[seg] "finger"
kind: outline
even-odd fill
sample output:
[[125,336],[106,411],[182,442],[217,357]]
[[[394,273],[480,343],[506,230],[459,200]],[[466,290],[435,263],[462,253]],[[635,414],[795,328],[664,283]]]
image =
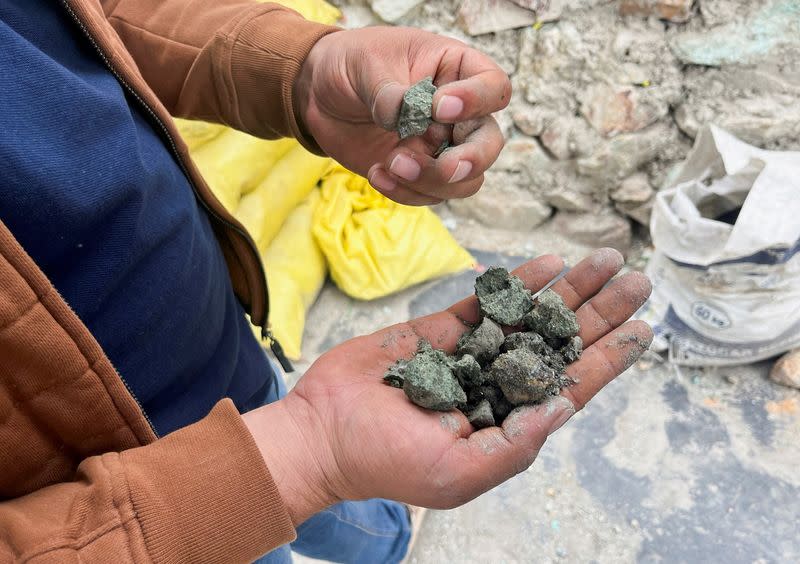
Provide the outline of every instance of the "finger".
[[646,322],[636,320],[627,322],[595,343],[584,351],[579,360],[567,367],[566,374],[577,382],[574,385],[563,389],[561,394],[570,399],[578,411],[606,385],[636,362],[641,355],[649,348],[653,338],[652,330]]
[[394,130],[398,119],[403,97],[408,87],[397,82],[387,78],[386,80],[380,81],[374,86],[374,94],[368,98],[372,100],[371,109],[371,113],[374,123],[387,130]]
[[459,505],[488,490],[527,469],[534,461],[549,434],[553,432],[575,413],[575,409],[567,398],[556,396],[539,405],[518,408],[508,416],[502,426],[486,428],[473,433],[467,438],[456,441],[437,466],[432,470],[433,480],[453,497],[447,500],[447,506]]
[[419,140],[406,140],[388,156],[385,166],[397,181],[420,193],[444,199],[466,198],[472,195],[482,186],[482,176],[497,159],[504,145],[504,138],[496,121],[491,116],[480,120],[473,120],[455,127],[453,134],[456,145],[448,149],[437,158],[433,158],[434,152],[428,152],[432,148],[426,143]]
[[[457,80],[440,86],[434,96],[434,120],[444,123],[456,123],[489,115],[506,107],[510,101],[512,88],[509,76],[487,56],[474,49],[453,50],[453,57],[458,57]],[[445,66],[452,63],[452,58],[445,56],[440,66]]]
[[579,335],[582,339],[585,347],[590,346],[604,335],[617,328],[631,317],[645,302],[651,293],[652,287],[650,280],[644,274],[637,272],[631,272],[613,281],[593,298],[581,306],[576,313],[580,329]]
[[390,174],[386,172],[381,165],[374,165],[369,171],[367,176],[371,186],[377,191],[394,201],[405,205],[414,206],[429,206],[441,203],[442,199],[417,192],[401,184]]
[[593,252],[568,272],[566,276],[554,285],[552,289],[561,296],[567,306],[571,309],[576,310],[598,292],[615,275],[620,271],[624,264],[624,258],[617,250],[610,248],[603,248]]

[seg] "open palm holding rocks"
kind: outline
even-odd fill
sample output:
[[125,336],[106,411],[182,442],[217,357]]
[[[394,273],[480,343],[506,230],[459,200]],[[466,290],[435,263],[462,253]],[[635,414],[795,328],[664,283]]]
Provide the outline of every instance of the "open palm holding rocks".
[[[463,504],[531,466],[544,441],[608,383],[631,366],[649,346],[653,333],[645,323],[627,320],[648,298],[651,284],[643,274],[628,273],[607,284],[624,266],[620,253],[603,248],[578,264],[552,288],[575,313],[584,350],[579,359],[566,367],[566,376],[575,383],[537,405],[516,407],[499,426],[476,429],[461,411],[437,412],[425,410],[411,403],[403,391],[384,384],[383,375],[399,360],[413,357],[421,339],[452,355],[458,348],[460,339],[481,321],[481,311],[475,295],[439,313],[404,323],[344,343],[321,357],[283,400],[245,416],[296,524],[336,501],[381,497],[433,508],[450,508]],[[563,261],[556,256],[542,256],[513,271],[534,294],[562,271]],[[284,437],[280,442],[267,440],[265,428]]]

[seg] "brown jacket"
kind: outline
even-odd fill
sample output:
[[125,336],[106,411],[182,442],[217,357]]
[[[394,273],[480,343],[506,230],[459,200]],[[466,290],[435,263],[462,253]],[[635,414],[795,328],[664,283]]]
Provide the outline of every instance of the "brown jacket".
[[[202,421],[160,439],[95,339],[4,225],[0,221],[0,562],[247,562],[294,538],[293,526],[256,445],[231,401],[225,399]],[[311,140],[303,139],[292,109],[292,88],[301,63],[317,39],[336,29],[314,24],[275,4],[255,4],[246,0],[62,0],[65,11],[93,44],[112,72],[142,105],[187,174],[201,204],[207,209],[224,253],[237,295],[256,324],[266,325],[268,299],[263,270],[252,240],[240,224],[217,202],[194,167],[169,115],[218,121],[263,137],[296,136],[309,148],[316,149]]]

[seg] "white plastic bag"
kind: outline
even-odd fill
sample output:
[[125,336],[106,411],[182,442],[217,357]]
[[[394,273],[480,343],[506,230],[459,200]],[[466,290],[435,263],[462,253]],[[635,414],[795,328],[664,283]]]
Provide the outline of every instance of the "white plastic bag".
[[658,193],[650,225],[655,251],[646,271],[654,283],[653,297],[638,315],[654,326],[657,348],[669,350],[672,363],[691,366],[743,364],[769,358],[800,345],[800,152],[773,152],[752,147],[719,128],[712,126],[701,131],[690,155],[668,188]]

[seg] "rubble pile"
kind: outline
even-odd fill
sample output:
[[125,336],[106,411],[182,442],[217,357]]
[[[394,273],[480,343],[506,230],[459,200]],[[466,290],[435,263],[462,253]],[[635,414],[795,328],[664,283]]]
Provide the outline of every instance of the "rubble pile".
[[624,251],[630,243],[632,223],[648,224],[655,193],[668,182],[672,169],[684,159],[702,125],[714,122],[749,143],[768,149],[799,149],[800,145],[800,15],[796,0],[539,0],[335,0],[345,15],[345,26],[353,27],[386,23],[416,26],[459,39],[491,55],[513,79],[514,95],[510,107],[497,116],[508,142],[502,156],[486,177],[486,188],[472,198],[448,203],[454,214],[504,229],[529,231],[548,221],[567,236],[596,246],[609,245]]

